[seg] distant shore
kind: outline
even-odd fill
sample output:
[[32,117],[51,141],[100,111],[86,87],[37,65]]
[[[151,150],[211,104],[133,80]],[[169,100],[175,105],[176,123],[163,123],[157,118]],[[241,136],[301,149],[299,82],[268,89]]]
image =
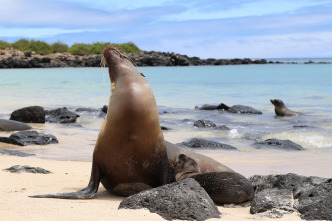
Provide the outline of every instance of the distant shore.
[[[66,52],[62,53],[44,54],[31,51],[21,51],[13,49],[0,50],[0,68],[44,68],[67,67],[100,67],[102,54],[84,55],[74,55]],[[191,57],[175,53],[148,51],[142,51],[140,52],[127,54],[130,58],[135,66],[193,66],[216,65],[231,65],[254,64],[277,64],[286,63],[295,64],[298,62],[267,61],[266,59],[260,59],[254,60],[247,58],[241,59],[237,58],[231,59],[216,59],[210,58],[206,59],[202,59],[198,57]],[[305,62],[305,64],[311,64],[316,62],[310,61]],[[319,62],[319,64],[329,63],[331,62]]]
[[[15,49],[8,49],[4,50],[0,50],[0,68],[41,68],[64,67],[100,67],[102,54],[84,55],[74,55],[66,52],[62,53],[44,54],[39,54],[32,51],[27,51],[23,52]],[[127,54],[130,58],[135,66],[189,66],[212,65],[228,65],[251,64],[265,64],[268,62],[264,59],[257,60],[245,59],[201,59],[198,57],[191,57],[174,53],[157,52],[151,51],[150,52],[144,51]]]

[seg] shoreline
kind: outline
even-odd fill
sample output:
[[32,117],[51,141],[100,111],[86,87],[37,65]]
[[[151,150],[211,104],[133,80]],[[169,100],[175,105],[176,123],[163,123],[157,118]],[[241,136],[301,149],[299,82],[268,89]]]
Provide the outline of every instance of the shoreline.
[[[68,67],[101,67],[101,54],[85,55],[75,55],[68,53],[38,54],[32,51],[25,51],[25,52],[13,49],[7,49],[3,50],[0,50],[0,69],[11,68],[45,68]],[[198,57],[192,57],[175,53],[148,51],[144,51],[136,53],[131,53],[127,54],[135,66],[141,67],[152,66],[197,66],[220,65],[238,65],[261,64],[301,64],[297,62],[268,61],[265,59],[260,59],[254,60],[247,58],[241,59],[237,58],[231,59],[213,59],[215,58],[202,59]],[[314,62],[310,60],[303,64],[331,64],[332,62]]]
[[[46,217],[49,220],[90,220],[94,219],[103,220],[125,220],[165,220],[155,213],[150,213],[147,209],[133,210],[118,210],[118,206],[124,198],[108,193],[101,185],[97,194],[93,199],[79,200],[45,199],[29,198],[28,195],[62,192],[76,191],[86,186],[90,176],[91,162],[61,161],[39,159],[32,157],[20,157],[1,155],[0,168],[0,177],[7,182],[1,182],[0,195],[0,211],[4,220],[45,220]],[[217,206],[218,210],[222,213],[221,218],[212,220],[275,220],[272,218],[264,217],[259,214],[251,215],[249,212],[250,207],[244,207],[228,208],[221,206]],[[40,167],[51,171],[51,174],[13,173],[7,172],[3,170],[14,165],[27,165],[35,167]],[[277,220],[301,220],[297,212],[285,215]]]

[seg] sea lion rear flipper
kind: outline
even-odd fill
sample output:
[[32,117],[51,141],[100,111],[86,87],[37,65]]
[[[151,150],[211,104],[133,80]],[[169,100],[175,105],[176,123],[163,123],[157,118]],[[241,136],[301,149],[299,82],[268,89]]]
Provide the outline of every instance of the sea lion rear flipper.
[[87,187],[83,189],[76,192],[64,193],[49,194],[41,195],[36,195],[30,196],[28,197],[37,198],[52,198],[71,199],[80,199],[93,198],[97,192],[98,190],[100,181],[102,177],[102,173],[97,163],[93,160],[92,167],[91,175],[89,183]]

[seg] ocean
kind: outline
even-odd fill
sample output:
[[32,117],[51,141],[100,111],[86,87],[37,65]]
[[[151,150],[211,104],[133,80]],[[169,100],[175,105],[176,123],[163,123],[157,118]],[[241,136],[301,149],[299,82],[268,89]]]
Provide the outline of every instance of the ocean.
[[[194,138],[202,138],[220,142],[235,146],[239,150],[193,150],[207,155],[220,161],[247,176],[255,174],[288,173],[332,177],[332,64],[300,64],[235,65],[229,66],[152,67],[137,67],[145,75],[152,88],[159,108],[161,125],[171,129],[164,132],[165,139],[175,144]],[[109,102],[110,88],[108,69],[96,68],[47,68],[45,69],[0,69],[0,119],[8,119],[13,111],[26,106],[39,105],[48,110],[64,106],[73,111],[80,107],[100,109]],[[81,112],[76,124],[30,124],[38,132],[55,135],[59,139],[59,144],[19,147],[0,143],[0,148],[10,148],[36,154],[36,157],[57,160],[90,161],[97,136],[103,117],[97,112]],[[238,104],[250,106],[263,112],[263,115],[250,115],[232,114],[215,110],[211,111],[195,110],[195,105],[224,103],[229,106]],[[252,143],[269,138],[290,140],[304,147],[305,151],[289,151],[274,149],[257,149]],[[289,117],[276,117],[270,99],[282,99],[289,109],[304,113],[304,115]],[[228,131],[193,127],[193,122],[200,119],[209,120],[218,125],[225,125],[232,130]],[[12,132],[0,132],[0,136],[9,136]]]

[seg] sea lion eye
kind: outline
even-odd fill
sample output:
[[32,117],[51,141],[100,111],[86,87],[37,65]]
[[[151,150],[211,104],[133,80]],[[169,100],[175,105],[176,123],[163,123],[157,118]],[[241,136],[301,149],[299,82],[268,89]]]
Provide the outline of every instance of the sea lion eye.
[[141,74],[140,72],[141,76],[145,77],[145,76],[142,72]]

